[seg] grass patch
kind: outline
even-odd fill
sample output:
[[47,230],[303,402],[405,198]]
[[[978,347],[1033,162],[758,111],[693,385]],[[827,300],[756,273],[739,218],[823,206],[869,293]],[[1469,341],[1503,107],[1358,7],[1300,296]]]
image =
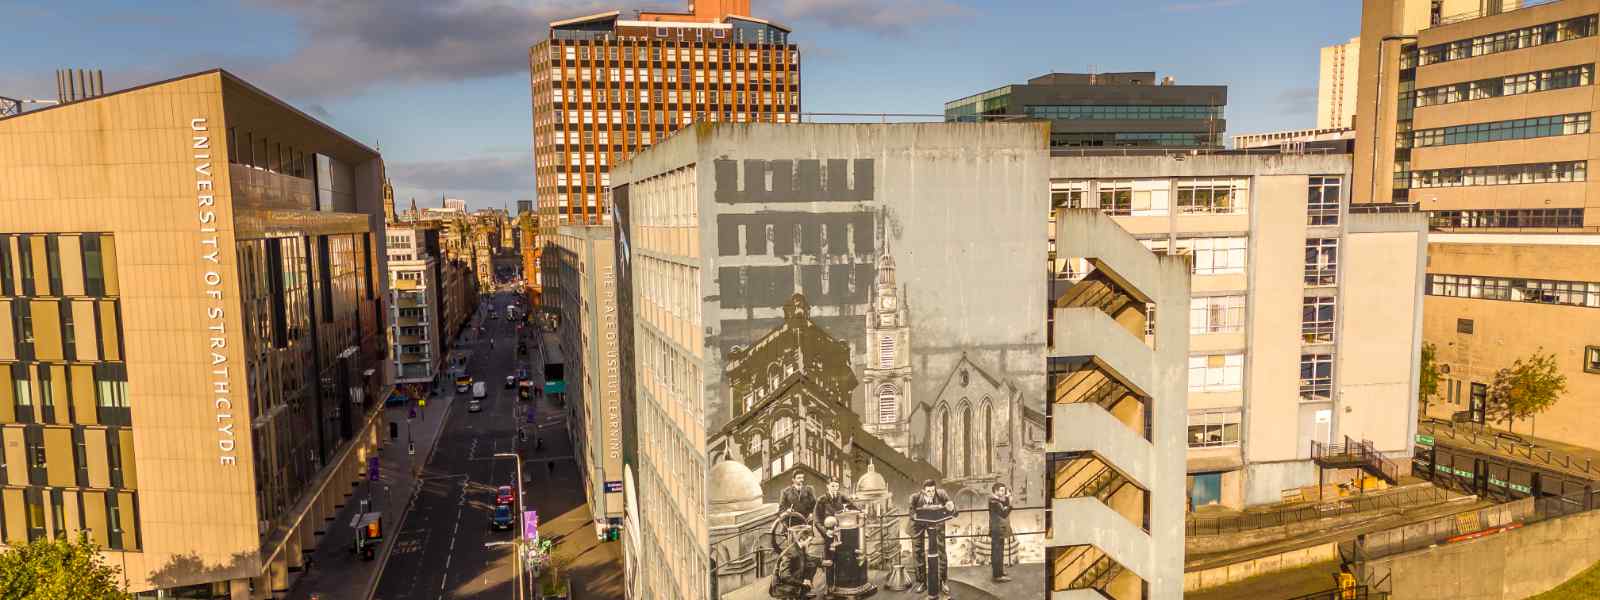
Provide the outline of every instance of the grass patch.
[[1600,597],[1600,563],[1596,563],[1560,585],[1546,592],[1533,597],[1528,600],[1585,600]]

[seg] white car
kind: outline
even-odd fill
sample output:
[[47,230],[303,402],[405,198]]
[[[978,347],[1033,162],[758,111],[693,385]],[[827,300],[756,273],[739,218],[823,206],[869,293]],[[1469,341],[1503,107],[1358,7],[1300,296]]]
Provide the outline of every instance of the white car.
[[481,412],[482,408],[480,401],[475,399],[469,401],[468,408],[468,412],[471,413]]

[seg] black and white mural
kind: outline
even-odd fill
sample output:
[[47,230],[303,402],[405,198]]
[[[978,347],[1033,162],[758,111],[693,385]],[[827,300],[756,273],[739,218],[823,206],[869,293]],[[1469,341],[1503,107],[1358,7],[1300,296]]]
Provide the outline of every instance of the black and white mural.
[[1032,591],[1043,577],[1044,433],[1042,376],[1042,338],[1005,334],[1044,327],[1032,298],[1017,298],[1014,322],[1001,330],[968,331],[998,317],[965,318],[959,296],[979,290],[951,290],[906,276],[907,271],[935,268],[944,248],[916,247],[924,238],[906,235],[900,212],[916,208],[915,200],[878,198],[874,159],[715,160],[716,292],[706,300],[718,318],[707,330],[707,347],[719,354],[720,378],[706,393],[714,581],[720,598],[900,597],[998,598],[1017,569],[1032,566]]

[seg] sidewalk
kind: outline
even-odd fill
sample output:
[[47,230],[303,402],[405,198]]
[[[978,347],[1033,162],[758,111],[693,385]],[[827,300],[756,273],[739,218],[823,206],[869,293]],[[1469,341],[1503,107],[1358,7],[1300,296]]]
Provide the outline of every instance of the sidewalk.
[[[325,524],[325,534],[320,536],[315,551],[307,551],[306,569],[291,581],[288,600],[309,600],[312,594],[320,594],[321,600],[359,600],[367,598],[401,531],[401,522],[414,496],[417,482],[412,467],[425,465],[434,447],[438,433],[447,417],[453,394],[444,393],[428,400],[427,407],[418,410],[420,418],[410,421],[411,439],[415,444],[416,456],[407,454],[408,405],[385,408],[381,435],[385,437],[380,455],[380,482],[361,482],[332,521]],[[350,524],[359,512],[362,499],[372,499],[371,511],[383,512],[384,542],[377,557],[371,561],[363,561],[351,551],[355,533]],[[389,421],[399,425],[399,438],[387,439]]]

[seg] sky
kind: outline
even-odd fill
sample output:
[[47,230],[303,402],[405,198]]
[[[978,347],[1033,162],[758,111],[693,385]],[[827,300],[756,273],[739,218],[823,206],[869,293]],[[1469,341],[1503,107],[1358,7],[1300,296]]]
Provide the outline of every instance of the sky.
[[[419,206],[439,206],[444,195],[463,198],[471,208],[502,207],[533,196],[527,48],[546,36],[548,21],[619,8],[684,9],[688,0],[243,0],[0,0],[0,35],[6,49],[0,61],[0,96],[54,98],[55,68],[101,68],[107,92],[220,66],[382,152],[402,209],[414,197]],[[752,13],[790,26],[802,52],[802,112],[940,113],[946,101],[1050,72],[1154,71],[1184,84],[1228,85],[1227,134],[1314,127],[1319,49],[1358,35],[1360,2],[1353,0],[752,0]]]

